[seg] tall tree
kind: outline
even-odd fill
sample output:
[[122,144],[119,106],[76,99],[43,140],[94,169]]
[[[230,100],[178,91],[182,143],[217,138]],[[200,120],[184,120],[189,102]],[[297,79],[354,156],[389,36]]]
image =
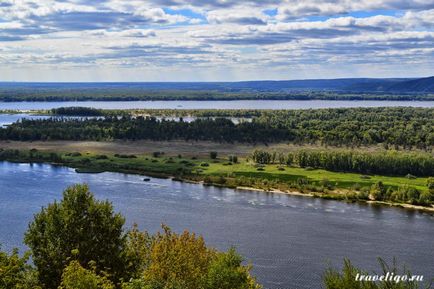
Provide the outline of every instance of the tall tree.
[[96,260],[95,269],[98,271],[104,271],[110,274],[116,283],[124,274],[125,264],[122,254],[125,244],[125,237],[122,230],[125,220],[120,214],[115,214],[112,205],[107,201],[96,201],[86,185],[76,185],[66,189],[63,194],[63,199],[59,202],[55,202],[42,209],[40,213],[36,214],[25,235],[25,242],[31,249],[33,260],[38,270],[41,283],[48,288],[57,288],[60,283],[63,269],[67,266],[73,250],[79,250],[75,257],[79,263],[84,265]]

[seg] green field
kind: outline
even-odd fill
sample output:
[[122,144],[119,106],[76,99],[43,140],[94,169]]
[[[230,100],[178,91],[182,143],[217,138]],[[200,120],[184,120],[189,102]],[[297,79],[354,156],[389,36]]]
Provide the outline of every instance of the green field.
[[258,171],[252,163],[247,163],[243,160],[238,164],[234,164],[229,166],[222,163],[213,163],[211,162],[209,167],[204,169],[204,174],[216,175],[220,175],[224,176],[230,174],[237,176],[242,176],[254,178],[259,178],[273,180],[278,180],[282,182],[296,181],[299,178],[306,178],[314,182],[320,182],[326,179],[339,189],[350,189],[356,184],[363,186],[370,186],[379,181],[383,182],[386,185],[395,187],[404,185],[408,185],[416,188],[420,190],[427,190],[426,186],[427,178],[422,178],[410,179],[403,177],[395,177],[371,175],[369,179],[365,179],[359,174],[338,172],[334,172],[318,169],[307,169],[295,167],[284,167],[283,171],[279,170],[280,166],[276,165],[266,165],[263,169],[265,171]]
[[184,157],[180,155],[167,155],[163,153],[145,154],[107,154],[70,152],[64,153],[33,150],[0,150],[0,161],[27,162],[45,162],[68,166],[76,169],[78,173],[97,173],[106,171],[139,174],[146,176],[167,178],[172,176],[175,180],[201,182],[207,185],[213,185],[232,188],[243,187],[268,191],[277,191],[289,193],[297,192],[323,198],[339,199],[353,201],[371,201],[372,188],[381,183],[385,190],[390,190],[389,197],[380,199],[375,198],[376,201],[384,201],[390,203],[400,203],[410,205],[423,205],[432,208],[432,202],[421,203],[418,198],[407,197],[402,200],[390,197],[393,192],[406,194],[415,188],[419,194],[429,194],[427,177],[361,175],[356,173],[334,172],[321,169],[305,168],[275,164],[261,165],[254,163],[250,158],[239,158],[236,163],[229,161],[227,156],[214,159],[209,158]]
[[254,179],[268,180],[280,185],[294,182],[301,178],[306,179],[313,183],[320,183],[326,181],[338,190],[350,190],[356,187],[368,187],[379,181],[388,186],[396,187],[406,185],[413,187],[421,191],[427,190],[427,178],[422,177],[414,178],[409,178],[401,176],[385,176],[371,175],[367,176],[353,173],[333,172],[320,169],[316,169],[282,166],[275,164],[257,166],[251,161],[241,157],[237,163],[231,163],[225,158],[220,158],[213,160],[209,158],[187,158],[180,156],[167,156],[163,154],[157,157],[150,155],[116,155],[110,154],[102,155],[94,153],[64,153],[36,152],[32,158],[27,151],[20,151],[19,155],[2,159],[13,161],[32,161],[36,159],[49,160],[51,154],[58,155],[58,159],[54,162],[77,168],[79,172],[91,172],[112,171],[138,173],[144,175],[148,174],[165,177],[171,176],[198,179],[202,179],[207,176],[234,179],[242,177]]

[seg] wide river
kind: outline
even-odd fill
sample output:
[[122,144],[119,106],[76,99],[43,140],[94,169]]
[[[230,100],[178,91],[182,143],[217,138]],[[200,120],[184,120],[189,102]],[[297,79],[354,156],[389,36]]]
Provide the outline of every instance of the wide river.
[[78,174],[73,169],[42,164],[19,164],[0,162],[0,242],[6,250],[16,247],[23,248],[22,241],[27,225],[32,219],[33,214],[49,203],[60,199],[62,190],[70,184],[87,182],[98,199],[107,199],[113,202],[115,209],[126,216],[128,227],[137,222],[140,228],[155,232],[163,222],[179,232],[185,229],[191,230],[203,235],[209,245],[222,249],[234,246],[254,265],[253,273],[266,288],[279,289],[321,289],[321,275],[329,263],[339,267],[344,257],[348,257],[358,266],[371,270],[378,270],[376,258],[380,256],[389,261],[394,257],[409,266],[414,274],[423,274],[426,279],[434,277],[434,217],[427,214],[395,208],[373,206],[258,192],[238,191],[177,182],[166,179],[153,179],[149,182],[143,182],[143,177],[118,173]]
[[357,107],[394,107],[399,106],[422,107],[434,107],[434,101],[350,101],[328,100],[236,100],[232,101],[88,101],[66,102],[0,102],[0,110],[12,109],[13,110],[27,110],[48,109],[62,107],[76,106],[89,107],[101,109],[307,109]]

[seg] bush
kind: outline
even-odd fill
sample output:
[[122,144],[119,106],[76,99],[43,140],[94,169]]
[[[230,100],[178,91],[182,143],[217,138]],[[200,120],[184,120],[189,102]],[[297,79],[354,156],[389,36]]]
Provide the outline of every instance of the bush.
[[[62,276],[62,280],[60,285],[57,289],[113,289],[116,287],[104,276],[100,276],[93,270],[89,270],[82,267],[78,261],[72,261],[63,271]],[[92,264],[89,265],[92,267]]]
[[[431,288],[433,286],[419,287],[418,281],[406,281],[396,282],[396,280],[371,282],[372,281],[361,281],[357,279],[358,274],[361,275],[368,275],[368,273],[353,266],[351,262],[345,258],[342,273],[332,268],[327,269],[323,277],[323,281],[326,289],[403,289]],[[376,273],[369,274],[371,275],[385,275],[391,272],[395,275],[400,275],[411,276],[410,272],[404,268],[401,270],[397,267],[395,259],[392,266],[387,265],[382,259],[378,259],[379,261],[382,272],[380,274]]]
[[228,157],[229,161],[229,162],[236,163],[238,163],[238,157],[236,155],[232,155]]
[[173,232],[167,227],[163,225],[163,232],[155,235],[152,239],[152,244],[141,252],[150,252],[143,255],[148,265],[145,268],[140,278],[134,279],[123,285],[123,289],[145,289],[175,288],[190,289],[194,288],[211,289],[257,289],[261,288],[249,274],[250,266],[243,266],[241,257],[232,249],[226,253],[222,253],[207,247],[202,237],[198,237],[194,234],[185,231],[181,234],[177,234]]
[[218,155],[219,154],[215,151],[211,151],[210,154],[210,158],[212,159],[216,159]]
[[152,154],[154,158],[157,158],[161,156],[162,155],[164,155],[164,152],[162,152],[156,151],[158,152],[153,152]]
[[207,274],[204,288],[209,289],[250,289],[261,288],[249,274],[250,267],[242,265],[243,260],[241,256],[237,254],[234,248],[232,248],[226,253],[219,253],[209,266]]
[[36,273],[28,263],[29,254],[25,254],[23,257],[19,257],[18,250],[14,249],[10,255],[4,252],[0,251],[0,288],[4,288],[7,289],[11,288],[16,289],[14,288],[21,289],[19,288],[28,289],[26,288],[36,289],[41,288],[37,284]]

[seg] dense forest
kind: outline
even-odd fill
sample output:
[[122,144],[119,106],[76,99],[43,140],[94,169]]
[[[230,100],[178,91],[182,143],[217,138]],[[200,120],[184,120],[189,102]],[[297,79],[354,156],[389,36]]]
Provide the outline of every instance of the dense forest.
[[344,172],[352,172],[366,174],[373,174],[399,176],[411,175],[416,176],[432,176],[434,173],[434,157],[428,154],[392,152],[382,153],[357,152],[348,150],[334,151],[303,150],[289,153],[285,155],[281,153],[271,152],[259,150],[255,150],[250,157],[257,163],[265,164],[296,165],[303,168],[319,168],[331,171]]
[[70,116],[103,116],[105,115],[104,110],[97,109],[88,107],[61,107],[59,108],[54,108],[49,111],[49,113],[53,115]]
[[434,100],[434,94],[430,93],[409,94],[377,93],[326,92],[311,91],[283,92],[222,92],[211,90],[196,91],[186,90],[171,90],[143,91],[132,88],[112,89],[84,89],[86,88],[68,90],[58,89],[53,90],[37,89],[15,89],[11,90],[0,87],[0,101],[10,102],[15,101],[145,101],[168,100],[275,100],[379,100],[402,101],[430,101]]
[[202,118],[189,122],[169,120],[160,120],[154,117],[133,116],[113,117],[109,116],[97,119],[66,119],[53,118],[41,120],[23,120],[0,130],[0,139],[28,141],[39,140],[111,140],[115,139],[134,140],[144,139],[155,140],[172,140],[176,139],[191,140],[205,140],[221,142],[264,143],[280,142],[307,143],[319,143],[323,145],[358,147],[365,145],[382,144],[386,148],[393,147],[408,149],[415,148],[427,150],[432,150],[434,143],[434,109],[410,108],[366,108],[266,111],[262,112],[250,122],[245,121],[235,124],[231,120],[223,118]]

